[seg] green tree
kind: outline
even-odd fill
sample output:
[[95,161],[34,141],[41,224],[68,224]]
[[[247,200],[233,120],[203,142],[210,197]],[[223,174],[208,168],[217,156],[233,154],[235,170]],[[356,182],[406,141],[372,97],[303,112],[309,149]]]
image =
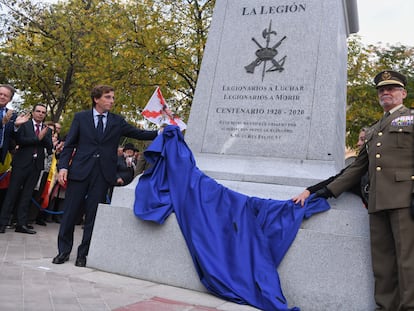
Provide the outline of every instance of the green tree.
[[24,92],[25,105],[30,106],[37,102],[42,102],[48,105],[52,121],[61,121],[67,128],[75,111],[90,107],[89,91],[92,85],[105,83],[114,85],[117,90],[117,104],[114,111],[123,113],[129,121],[137,123],[140,119],[137,114],[145,105],[157,85],[161,87],[165,97],[171,106],[185,118],[188,113],[194,92],[213,8],[215,1],[178,1],[164,0],[96,1],[72,0],[50,5],[35,3],[29,0],[0,0],[1,5],[8,8],[10,14],[3,16],[3,22],[8,26],[2,29],[1,64],[5,78]]
[[[109,80],[111,60],[110,52],[112,41],[118,34],[108,26],[109,14],[100,14],[106,7],[104,2],[100,8],[93,8],[79,0],[70,1],[64,4],[61,3],[47,7],[42,4],[33,4],[29,1],[10,2],[6,0],[0,0],[10,11],[7,21],[8,27],[3,34],[2,54],[8,55],[3,60],[2,66],[8,79],[19,89],[24,92],[25,105],[30,106],[38,102],[42,102],[48,106],[51,120],[58,121],[64,111],[70,115],[75,111],[91,106],[86,89],[91,87],[89,81],[94,82],[98,80],[95,76],[99,70],[99,81],[104,82]],[[92,59],[99,59],[100,66],[92,66]],[[81,74],[91,68],[87,76]],[[93,61],[93,65],[97,65],[98,61]]]
[[[188,0],[184,1],[166,0],[133,0],[126,3],[125,30],[123,46],[119,51],[119,66],[123,68],[123,73],[129,77],[127,87],[123,93],[131,96],[130,102],[139,109],[143,108],[154,91],[156,86],[160,87],[169,105],[185,119],[189,113],[201,64],[214,5],[214,1],[200,1]],[[143,71],[146,75],[144,80],[142,76]]]

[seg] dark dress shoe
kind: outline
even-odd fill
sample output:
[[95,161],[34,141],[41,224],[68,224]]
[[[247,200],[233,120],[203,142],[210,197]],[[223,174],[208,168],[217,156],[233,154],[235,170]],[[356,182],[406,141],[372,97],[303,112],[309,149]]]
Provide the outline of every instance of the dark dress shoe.
[[5,225],[0,225],[0,233],[5,233],[6,227]]
[[25,226],[29,229],[34,229],[34,227],[32,225],[28,224]]
[[85,267],[86,265],[86,257],[78,257],[75,262],[75,266],[81,267]]
[[46,222],[40,219],[38,220],[36,220],[36,224],[42,226],[47,226]]
[[26,226],[21,226],[17,225],[15,231],[16,232],[18,232],[28,234],[36,234],[36,231],[30,229]]
[[69,260],[69,254],[59,253],[61,254],[59,254],[55,257],[53,258],[52,263],[57,264],[62,264],[67,261]]

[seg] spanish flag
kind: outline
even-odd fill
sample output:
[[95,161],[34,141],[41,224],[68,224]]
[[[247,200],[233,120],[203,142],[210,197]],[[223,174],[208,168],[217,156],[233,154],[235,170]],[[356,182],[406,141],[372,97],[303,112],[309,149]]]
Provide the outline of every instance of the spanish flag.
[[56,182],[57,168],[57,160],[55,154],[52,155],[52,160],[51,164],[46,183],[43,190],[40,198],[41,204],[40,204],[43,209],[47,208],[49,204],[50,195],[54,186]]

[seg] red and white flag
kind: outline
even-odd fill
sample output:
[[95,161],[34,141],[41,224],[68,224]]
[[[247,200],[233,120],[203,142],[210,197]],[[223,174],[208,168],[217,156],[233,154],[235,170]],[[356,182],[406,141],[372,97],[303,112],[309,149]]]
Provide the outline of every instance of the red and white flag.
[[181,131],[185,130],[187,126],[178,116],[174,115],[168,107],[159,87],[157,87],[144,109],[141,114],[144,118],[153,123],[159,126],[163,124],[175,125],[179,127]]

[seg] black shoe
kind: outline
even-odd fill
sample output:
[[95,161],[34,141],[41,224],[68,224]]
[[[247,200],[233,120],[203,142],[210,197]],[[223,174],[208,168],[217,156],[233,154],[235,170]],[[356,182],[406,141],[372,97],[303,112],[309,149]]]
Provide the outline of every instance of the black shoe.
[[32,225],[28,224],[25,226],[29,229],[34,229],[34,227]]
[[59,254],[55,257],[53,258],[52,263],[57,264],[62,264],[67,261],[69,260],[69,254],[61,253]]
[[75,262],[75,266],[81,267],[85,267],[86,265],[86,257],[78,257]]
[[6,227],[5,225],[0,225],[0,233],[5,233]]
[[18,232],[28,234],[36,234],[36,231],[29,229],[27,226],[23,226],[17,225],[15,231],[16,232]]
[[47,226],[46,222],[40,219],[38,220],[36,220],[36,224],[42,226]]

